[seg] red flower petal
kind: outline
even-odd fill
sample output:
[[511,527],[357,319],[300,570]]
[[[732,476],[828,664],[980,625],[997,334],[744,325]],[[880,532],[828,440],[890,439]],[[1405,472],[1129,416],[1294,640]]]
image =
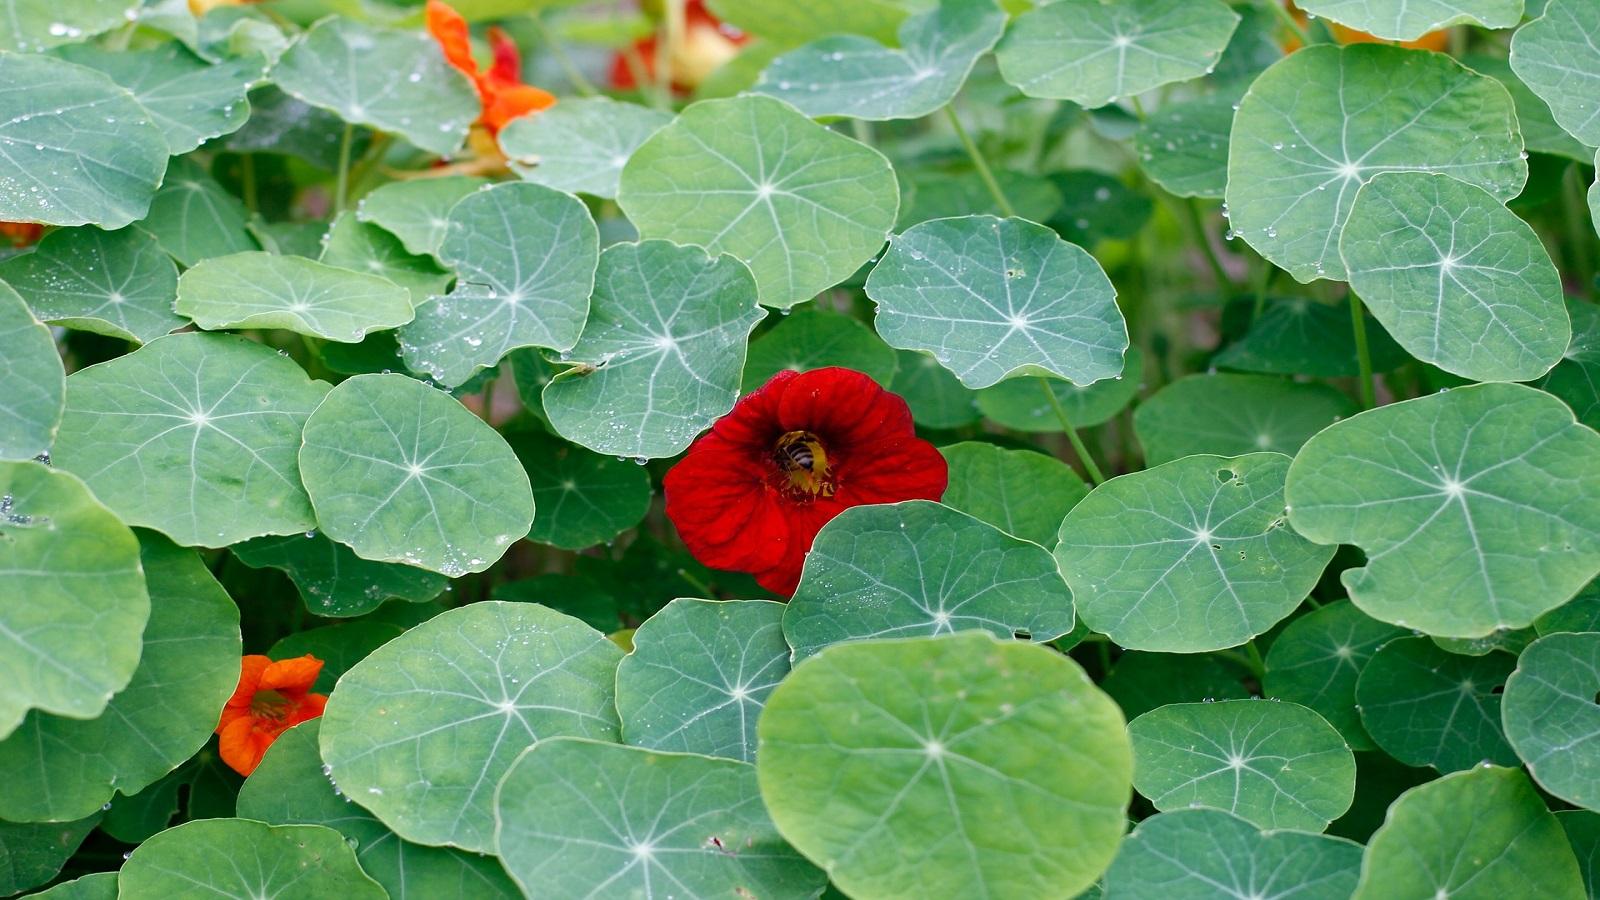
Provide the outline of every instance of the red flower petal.
[[468,24],[462,16],[452,7],[440,0],[428,0],[425,10],[426,28],[440,45],[447,61],[470,78],[476,83],[478,79],[478,67],[471,50]]

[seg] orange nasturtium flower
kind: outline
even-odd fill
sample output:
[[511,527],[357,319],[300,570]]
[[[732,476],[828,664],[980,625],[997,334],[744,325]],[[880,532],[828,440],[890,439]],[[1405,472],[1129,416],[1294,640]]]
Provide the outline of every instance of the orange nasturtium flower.
[[246,777],[257,767],[269,746],[288,728],[322,715],[328,697],[310,691],[323,666],[323,661],[308,654],[297,658],[274,661],[263,655],[247,655],[242,658],[240,682],[223,710],[217,730],[221,760]]
[[428,30],[441,46],[448,62],[473,80],[482,104],[480,122],[492,136],[511,120],[529,113],[543,110],[555,104],[556,98],[548,92],[522,82],[520,54],[512,39],[497,27],[489,28],[488,38],[493,54],[493,64],[486,72],[480,69],[472,54],[467,22],[455,9],[440,0],[427,0],[426,21]]
[[24,222],[6,222],[0,221],[0,237],[15,247],[23,247],[31,244],[39,240],[43,233],[44,228],[43,224]]

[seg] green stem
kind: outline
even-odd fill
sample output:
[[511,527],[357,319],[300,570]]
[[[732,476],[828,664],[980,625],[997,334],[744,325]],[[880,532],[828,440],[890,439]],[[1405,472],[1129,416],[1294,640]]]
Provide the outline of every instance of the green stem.
[[1232,298],[1235,286],[1212,245],[1196,200],[1188,197],[1182,205],[1186,213],[1189,224],[1193,231],[1194,241],[1201,250],[1216,281],[1218,290],[1225,302]]
[[1138,119],[1143,123],[1146,119],[1146,113],[1138,96],[1135,95],[1128,98]]
[[363,157],[352,166],[348,186],[349,191],[356,197],[362,196],[362,187],[378,167],[382,164],[387,149],[393,138],[392,134],[381,132],[375,136]]
[[1309,33],[1288,11],[1282,0],[1264,0],[1264,4],[1279,20],[1282,25],[1288,29],[1300,42],[1303,47],[1309,47],[1312,43]]
[[1106,481],[1104,476],[1074,427],[1064,406],[1056,395],[1048,379],[1041,376],[1036,379],[1048,398],[1073,448],[1083,465],[1093,484],[1098,485]]
[[946,104],[945,109],[949,121],[980,176],[1003,215],[1007,217],[1014,217],[1016,212],[992,172],[984,156],[965,129],[956,113],[952,104]]
[[555,41],[544,23],[541,15],[535,13],[529,17],[532,21],[542,43],[550,52],[574,89],[583,97],[591,97],[598,94],[598,90],[582,73],[559,43]]
[[1276,272],[1276,267],[1263,257],[1253,287],[1253,300],[1252,323],[1260,319],[1265,310],[1268,290]]
[[1354,339],[1357,353],[1359,373],[1359,391],[1362,409],[1371,409],[1376,406],[1372,366],[1367,339],[1362,302],[1354,291],[1348,291]]
[[685,569],[679,568],[676,573],[692,587],[700,593],[703,599],[711,600],[715,600],[716,596],[713,590],[703,581]]
[[351,151],[354,134],[354,124],[346,123],[343,130],[340,147],[333,210],[335,215],[341,213],[345,207],[348,188]]
[[865,120],[857,118],[851,118],[850,123],[853,135],[858,142],[871,145],[873,142],[872,128],[869,122]]
[[1583,294],[1588,295],[1594,290],[1595,264],[1590,252],[1591,244],[1595,239],[1589,228],[1585,226],[1586,186],[1582,180],[1580,164],[1573,162],[1566,173],[1563,194],[1564,217],[1567,230],[1567,243],[1572,259],[1573,270]]
[[256,174],[253,154],[246,153],[240,156],[240,168],[242,198],[248,210],[253,213],[258,212],[258,192]]
[[1264,676],[1265,668],[1264,660],[1253,639],[1243,645],[1247,656],[1250,662],[1250,668],[1258,681]]
[[1097,642],[1097,650],[1098,656],[1102,669],[1102,676],[1108,675],[1112,666],[1112,662],[1109,642]]

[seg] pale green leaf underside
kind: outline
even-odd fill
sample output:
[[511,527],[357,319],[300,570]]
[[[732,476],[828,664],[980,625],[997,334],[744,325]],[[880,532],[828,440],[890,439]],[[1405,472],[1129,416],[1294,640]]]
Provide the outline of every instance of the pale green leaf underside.
[[0,357],[0,460],[29,460],[47,451],[53,443],[63,413],[65,389],[64,368],[53,337],[48,329],[36,319],[19,295],[0,280],[0,345],[7,349]]
[[1512,28],[1522,20],[1524,0],[1307,0],[1299,7],[1311,15],[1326,18],[1386,40],[1413,41],[1428,33],[1454,25],[1473,24],[1493,29]]
[[361,559],[350,548],[318,533],[309,536],[300,534],[257,538],[232,546],[231,551],[243,564],[254,568],[271,567],[284,571],[295,584],[308,611],[322,617],[345,617],[363,615],[376,609],[387,600],[396,598],[412,602],[425,602],[444,592],[448,580],[443,575],[409,566]]
[[1298,382],[1267,376],[1235,374],[1189,375],[1158,390],[1134,411],[1134,427],[1149,466],[1200,453],[1231,455],[1257,451],[1272,451],[1292,455],[1313,435],[1334,422],[1357,411],[1355,404],[1339,391],[1321,383]]
[[1010,449],[974,440],[941,447],[949,467],[949,484],[940,502],[997,527],[1005,533],[1047,548],[1054,546],[1060,522],[1070,508],[1088,494],[1088,488],[1066,462],[1034,450]]
[[1543,16],[1518,30],[1511,41],[1511,66],[1519,78],[1549,106],[1557,123],[1589,147],[1600,145],[1600,74],[1600,7],[1588,0],[1551,0],[1545,5]]
[[338,831],[319,825],[272,825],[240,818],[197,819],[162,832],[136,847],[119,872],[119,894],[134,897],[174,897],[273,898],[277,900],[324,900],[333,896],[346,900],[385,900],[387,892],[361,870],[353,850]]
[[502,437],[448,394],[400,374],[371,374],[352,377],[334,388],[306,421],[298,468],[316,512],[316,523],[328,537],[348,545],[363,559],[412,565],[454,577],[489,568],[513,542],[527,535],[535,509],[526,473]]
[[490,184],[489,179],[461,176],[395,181],[378,187],[362,199],[357,208],[357,217],[362,221],[378,225],[398,237],[409,252],[416,254],[434,254],[445,237],[450,211],[462,198]]
[[1442,772],[1465,770],[1485,761],[1509,765],[1518,761],[1502,732],[1500,690],[1515,663],[1509,654],[1494,652],[1477,657],[1448,653],[1426,638],[1406,636],[1387,642],[1364,665],[1356,689],[1356,700],[1365,730],[1382,751],[1410,766],[1431,766]]
[[616,101],[604,96],[566,100],[547,110],[513,120],[499,134],[500,149],[511,159],[511,167],[522,179],[570,193],[583,193],[609,199],[616,197],[623,167],[640,144],[673,118],[661,110]]
[[1332,426],[1307,442],[1290,471],[1288,494],[1294,528],[1320,544],[1355,543],[1366,553],[1366,566],[1344,570],[1341,580],[1357,605],[1374,618],[1444,637],[1479,638],[1498,629],[1522,627],[1569,599],[1600,570],[1600,436],[1574,422],[1569,408],[1547,394],[1519,385],[1487,384],[1459,388],[1369,411]]
[[127,355],[78,371],[68,378],[66,411],[53,453],[56,465],[83,478],[95,495],[127,523],[159,530],[183,546],[220,547],[262,534],[284,534],[307,531],[315,522],[295,465],[303,425],[328,388],[324,383],[310,380],[295,362],[267,347],[237,336],[190,333],[162,337]]
[[1090,109],[1173,82],[1194,79],[1212,70],[1241,18],[1219,0],[1120,0],[1114,4],[1095,0],[1058,0],[1019,15],[996,51],[1001,75],[1028,96],[1070,100]]
[[410,321],[413,314],[407,290],[384,278],[339,268],[303,258],[256,251],[206,259],[183,273],[179,280],[175,309],[206,330],[274,328],[346,343],[360,342],[369,331],[391,329]]
[[1252,247],[1300,281],[1345,278],[1345,269],[1338,252],[1340,234],[1360,186],[1383,171],[1439,172],[1486,189],[1502,202],[1519,194],[1527,177],[1527,166],[1511,97],[1495,79],[1476,74],[1443,55],[1372,43],[1342,47],[1317,45],[1292,54],[1260,75],[1241,101],[1231,133],[1227,192],[1232,228]]
[[639,147],[623,170],[618,203],[643,236],[702,246],[712,253],[727,253],[747,264],[756,278],[762,303],[784,309],[844,280],[881,248],[895,222],[900,193],[890,164],[878,151],[817,124],[787,104],[768,96],[748,96],[695,103]]
[[1297,702],[1316,711],[1335,727],[1353,750],[1370,750],[1376,747],[1363,726],[1356,705],[1357,682],[1363,667],[1380,646],[1410,632],[1370,618],[1348,601],[1340,601],[1295,619],[1274,638],[1265,660],[1265,673],[1261,682],[1267,697]]
[[579,621],[535,604],[483,601],[442,613],[382,646],[345,674],[334,691],[323,717],[320,744],[327,770],[337,787],[406,840],[483,852],[494,850],[494,796],[497,783],[523,749],[544,737],[571,736],[615,740],[619,734],[614,701],[614,676],[621,649]]
[[1129,338],[1112,284],[1094,258],[1078,246],[1062,241],[1051,229],[1022,219],[969,216],[924,222],[896,236],[866,282],[866,292],[878,305],[876,329],[892,347],[930,352],[972,389],[985,388],[1021,372],[1052,374],[1083,386],[1121,373]]
[[1600,689],[1600,634],[1551,634],[1529,645],[1518,658],[1517,669],[1506,683],[1503,698],[1503,718],[1507,738],[1536,781],[1546,790],[1569,802],[1593,810],[1600,806],[1600,708],[1594,700]]
[[704,250],[651,239],[642,243],[614,245],[601,254],[590,316],[575,347],[562,357],[579,364],[554,378],[542,391],[543,407],[554,429],[567,439],[599,453],[640,458],[670,457],[682,452],[699,433],[732,408],[740,386],[749,333],[766,313],[756,304],[757,283],[745,266],[730,256],[708,256]]
[[130,21],[140,5],[136,0],[53,0],[47,3],[36,0],[0,0],[0,51],[36,52],[52,47],[82,41]]
[[46,235],[32,252],[0,263],[0,277],[21,293],[33,311],[42,321],[146,343],[187,323],[172,311],[178,279],[177,267],[150,236],[135,227],[108,232],[91,226],[58,230]]
[[1474,381],[1528,381],[1543,375],[1561,359],[1572,336],[1560,276],[1535,230],[1484,190],[1440,173],[1381,173],[1358,192],[1340,239],[1340,254],[1352,288],[1397,342],[1417,358]]

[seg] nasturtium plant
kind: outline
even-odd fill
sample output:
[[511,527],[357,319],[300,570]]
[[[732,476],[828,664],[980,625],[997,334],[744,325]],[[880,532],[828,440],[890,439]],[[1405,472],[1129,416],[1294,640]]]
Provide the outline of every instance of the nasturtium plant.
[[1242,900],[1582,900],[1600,879],[1600,122],[1600,6],[1589,0],[30,0],[0,0],[0,897],[510,900],[515,897]]

